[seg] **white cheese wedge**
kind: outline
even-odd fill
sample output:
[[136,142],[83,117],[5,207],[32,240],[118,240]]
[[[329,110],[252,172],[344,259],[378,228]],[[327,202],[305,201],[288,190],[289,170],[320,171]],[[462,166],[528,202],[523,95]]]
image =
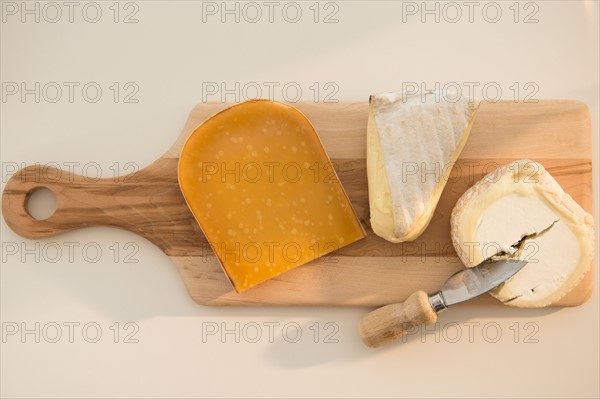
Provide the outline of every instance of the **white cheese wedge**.
[[448,179],[450,172],[468,137],[475,117],[476,105],[465,98],[461,98],[454,102],[447,101],[440,93],[428,92],[410,95],[399,92],[374,95],[370,97],[370,111],[367,134],[367,165],[371,226],[376,234],[394,243],[414,240],[427,228]]
[[486,176],[463,194],[453,210],[451,218],[451,235],[457,254],[467,267],[472,267],[495,255],[525,260],[529,263],[512,278],[491,292],[493,296],[508,305],[520,307],[543,307],[559,300],[577,285],[590,268],[594,255],[594,240],[593,217],[582,209],[571,196],[567,194],[541,164],[528,160],[521,160],[501,167]]

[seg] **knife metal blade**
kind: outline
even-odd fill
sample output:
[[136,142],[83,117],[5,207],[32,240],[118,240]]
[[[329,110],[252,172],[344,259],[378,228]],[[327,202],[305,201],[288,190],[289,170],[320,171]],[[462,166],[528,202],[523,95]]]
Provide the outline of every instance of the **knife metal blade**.
[[373,311],[364,316],[359,323],[359,332],[364,343],[370,347],[379,347],[407,334],[410,328],[421,324],[430,325],[437,322],[437,313],[451,305],[468,300],[487,292],[509,279],[525,266],[528,262],[519,260],[487,260],[475,267],[459,271],[448,278],[442,289],[433,295],[429,295],[423,291],[416,291],[403,302],[384,306]]
[[429,301],[432,307],[436,312],[442,310],[451,305],[466,301],[485,293],[495,288],[513,276],[527,264],[527,261],[517,260],[487,260],[475,267],[462,270],[457,272],[448,278],[441,290],[435,294],[429,296]]

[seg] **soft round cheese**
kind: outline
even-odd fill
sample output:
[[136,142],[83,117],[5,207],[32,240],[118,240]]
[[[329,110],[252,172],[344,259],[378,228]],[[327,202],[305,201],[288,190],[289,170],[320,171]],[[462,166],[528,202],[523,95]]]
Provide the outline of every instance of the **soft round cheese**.
[[541,164],[528,160],[521,160],[501,167],[486,176],[463,194],[456,204],[451,217],[451,231],[453,244],[459,257],[467,267],[472,267],[491,257],[506,257],[525,260],[529,263],[512,278],[491,292],[493,296],[508,305],[523,307],[543,307],[559,300],[578,284],[589,269],[594,256],[594,240],[593,217],[587,213],[567,194]]

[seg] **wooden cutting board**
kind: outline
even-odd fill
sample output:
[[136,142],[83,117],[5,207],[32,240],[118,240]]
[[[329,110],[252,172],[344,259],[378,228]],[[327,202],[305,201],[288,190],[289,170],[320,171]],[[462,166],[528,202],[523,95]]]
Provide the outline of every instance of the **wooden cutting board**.
[[[5,186],[2,201],[3,215],[8,225],[18,234],[33,239],[49,237],[69,230],[97,225],[106,225],[127,229],[149,240],[162,249],[177,266],[192,298],[200,304],[211,305],[331,305],[374,306],[402,301],[415,290],[436,291],[448,276],[463,267],[456,256],[450,240],[449,217],[456,200],[467,188],[497,166],[517,159],[528,158],[542,163],[564,188],[588,212],[592,213],[592,150],[590,114],[586,105],[577,101],[558,100],[533,103],[498,102],[482,104],[470,137],[454,169],[429,227],[415,242],[392,244],[374,235],[370,227],[365,163],[368,102],[328,104],[300,103],[294,105],[304,112],[316,128],[358,215],[369,234],[367,238],[291,271],[240,294],[234,292],[186,204],[179,188],[177,178],[178,157],[185,139],[206,118],[226,107],[222,104],[200,104],[193,109],[180,136],[166,154],[144,169],[120,179],[103,179],[95,182],[51,168],[31,166],[16,173]],[[26,200],[37,187],[47,187],[57,195],[57,211],[47,220],[34,220],[26,212]],[[554,306],[577,306],[590,298],[594,278],[591,271],[577,287]],[[490,296],[485,295],[468,303],[501,305]]]

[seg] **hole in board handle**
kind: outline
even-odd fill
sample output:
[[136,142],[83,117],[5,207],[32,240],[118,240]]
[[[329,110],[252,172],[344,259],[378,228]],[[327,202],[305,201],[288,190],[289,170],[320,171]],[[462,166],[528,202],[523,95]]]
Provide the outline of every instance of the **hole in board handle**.
[[49,189],[45,187],[38,187],[29,192],[27,197],[25,206],[28,213],[31,217],[37,220],[44,220],[53,215],[57,207],[57,202],[56,195]]

